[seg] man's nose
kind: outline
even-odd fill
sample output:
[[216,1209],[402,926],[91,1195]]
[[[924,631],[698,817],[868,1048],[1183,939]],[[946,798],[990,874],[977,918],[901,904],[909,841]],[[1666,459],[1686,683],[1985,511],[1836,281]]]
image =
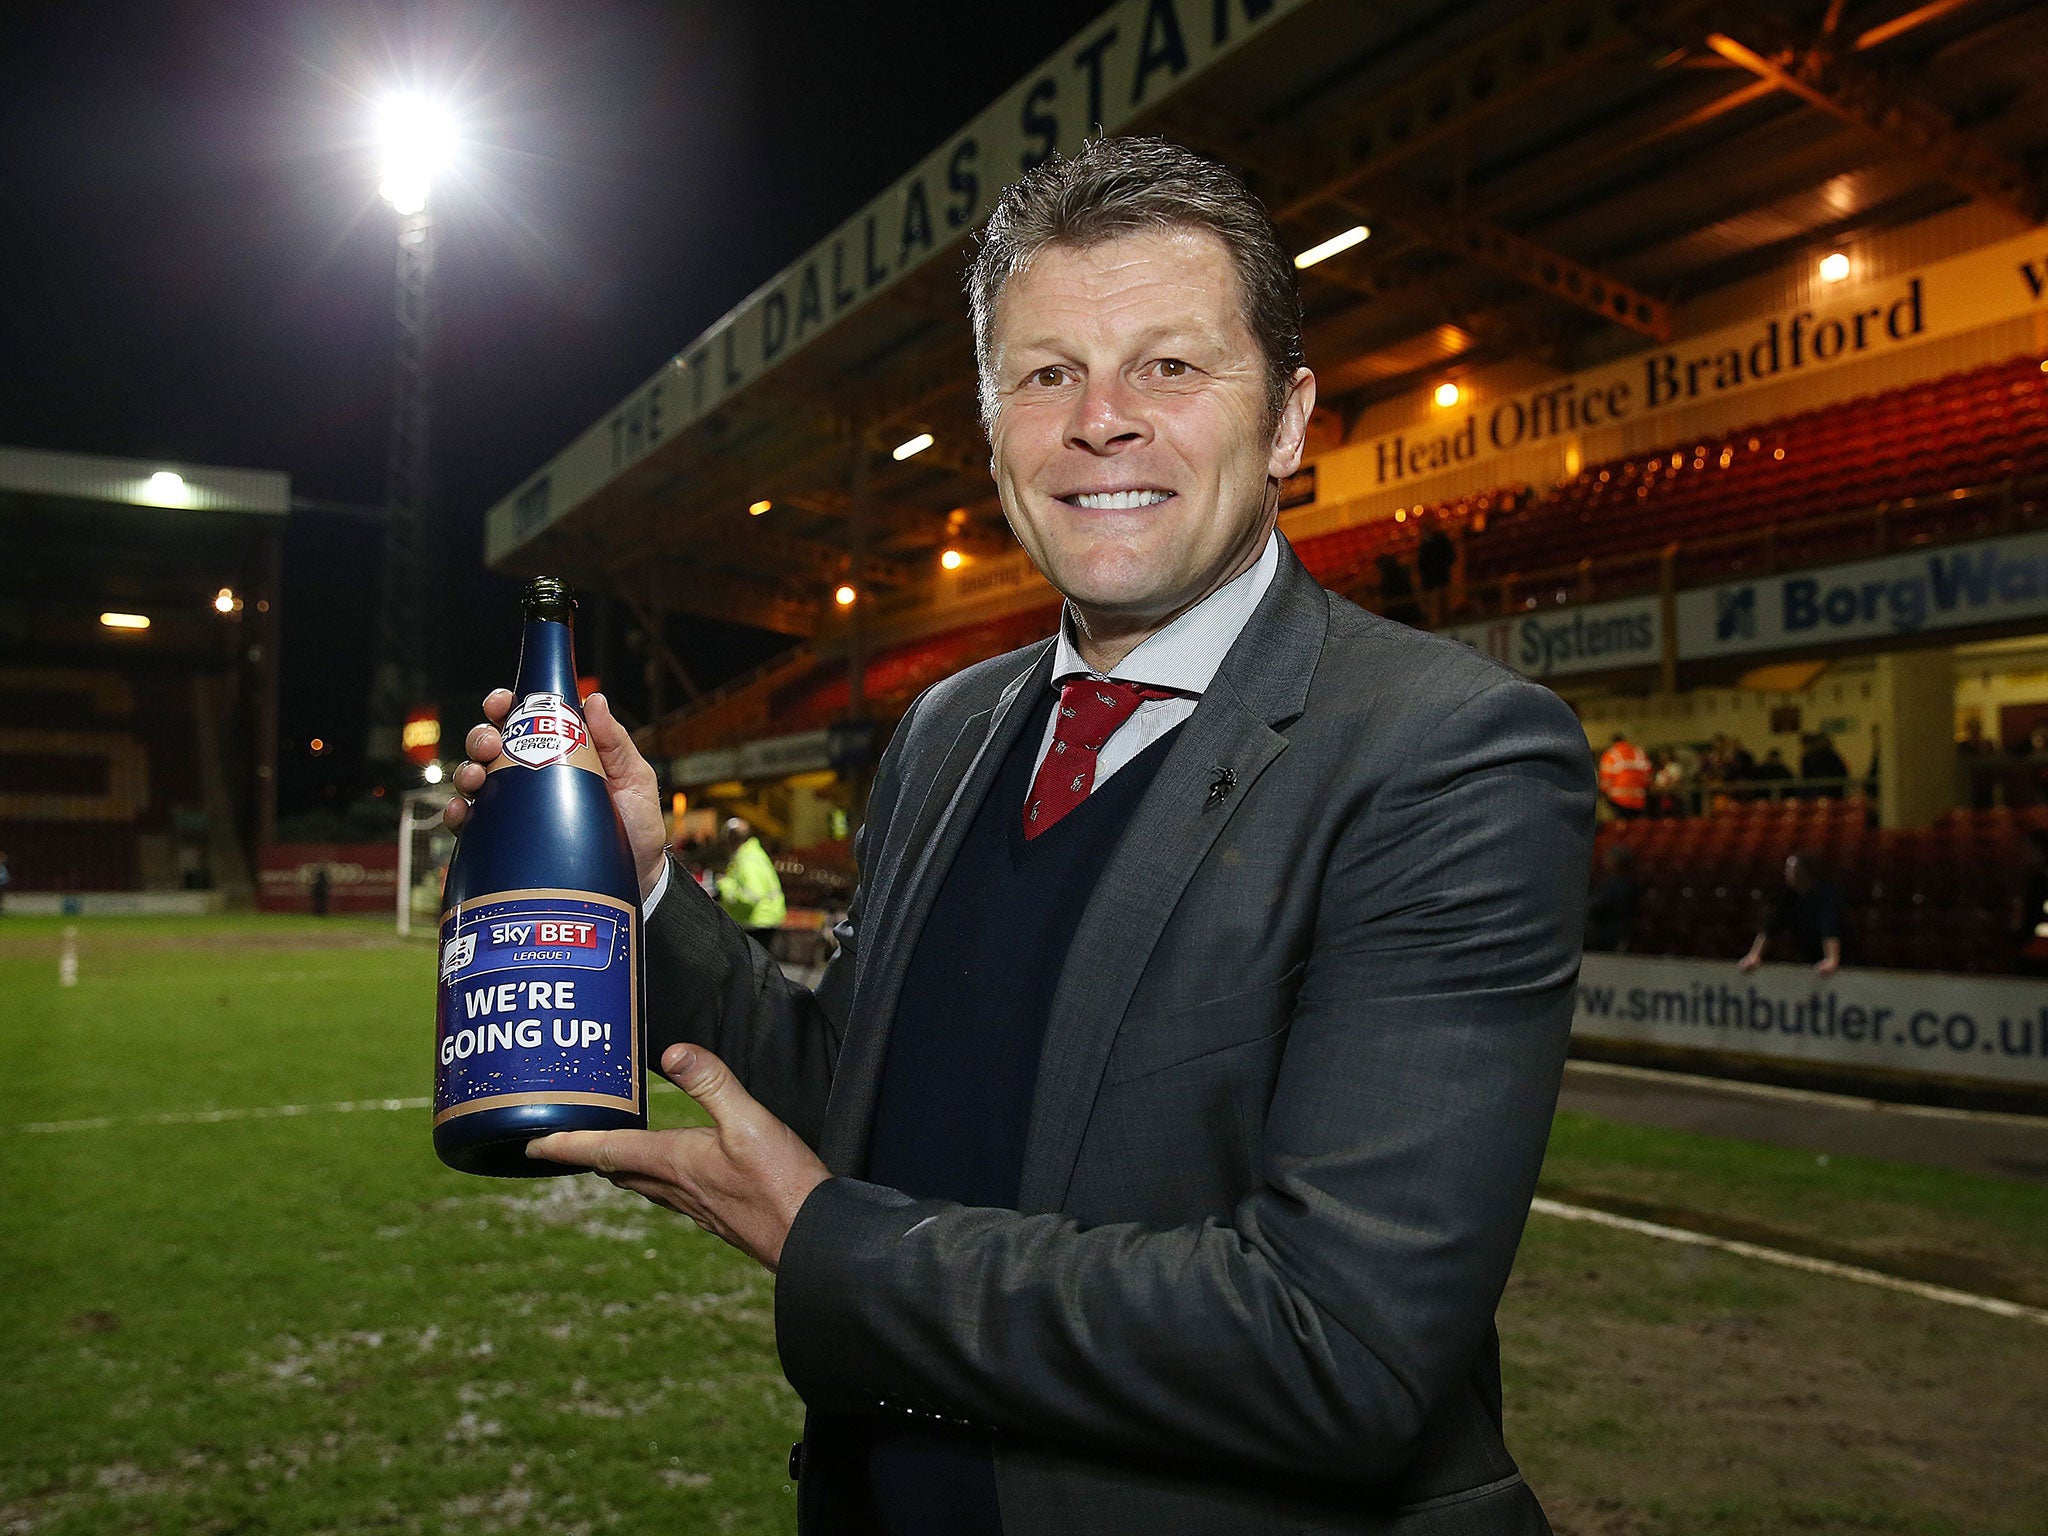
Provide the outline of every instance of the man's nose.
[[1113,373],[1107,377],[1092,377],[1076,398],[1067,431],[1067,445],[1095,453],[1109,452],[1150,438],[1151,429],[1138,393],[1119,375]]

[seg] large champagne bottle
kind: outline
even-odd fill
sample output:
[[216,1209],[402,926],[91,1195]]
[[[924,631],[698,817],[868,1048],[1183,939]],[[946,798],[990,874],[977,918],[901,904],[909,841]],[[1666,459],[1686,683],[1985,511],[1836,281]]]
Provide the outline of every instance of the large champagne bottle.
[[571,626],[573,598],[563,581],[540,576],[523,592],[524,629],[513,706],[503,727],[504,753],[490,764],[448,871],[441,916],[433,1141],[438,1155],[453,1168],[479,1174],[528,1177],[574,1172],[571,1167],[523,1156],[526,1141],[557,1130],[645,1128],[641,1003],[644,987],[638,881],[630,846],[580,710]]

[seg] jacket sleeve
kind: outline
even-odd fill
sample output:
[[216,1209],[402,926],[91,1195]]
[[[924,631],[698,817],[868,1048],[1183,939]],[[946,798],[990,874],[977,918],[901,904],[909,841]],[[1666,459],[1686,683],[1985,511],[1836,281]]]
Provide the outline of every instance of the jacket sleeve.
[[1463,1383],[1486,1336],[1520,1238],[1547,1140],[1573,1011],[1592,831],[1592,762],[1575,720],[1547,689],[1499,678],[1468,697],[1407,750],[1391,779],[1330,812],[1345,821],[1324,874],[1318,923],[1266,1127],[1259,1182],[1227,1219],[1169,1228],[1130,1223],[1081,1227],[1070,1216],[961,1207],[838,1177],[818,1186],[801,1209],[784,1249],[776,1297],[777,1342],[788,1378],[813,1409],[925,1413],[1125,1455],[1204,1459],[1355,1482],[1391,1477],[1412,1459],[1432,1416]]
[[[704,1045],[727,1063],[750,1093],[815,1149],[819,1145],[826,1103],[843,1036],[858,954],[863,895],[857,886],[846,916],[834,927],[837,948],[814,991],[789,981],[773,958],[679,867],[671,865],[667,890],[644,926],[647,959],[646,1060],[655,1070],[666,1047],[680,1041]],[[898,747],[908,736],[915,704],[900,724],[876,774],[867,816],[855,836],[856,863],[863,870],[884,835],[900,784]]]

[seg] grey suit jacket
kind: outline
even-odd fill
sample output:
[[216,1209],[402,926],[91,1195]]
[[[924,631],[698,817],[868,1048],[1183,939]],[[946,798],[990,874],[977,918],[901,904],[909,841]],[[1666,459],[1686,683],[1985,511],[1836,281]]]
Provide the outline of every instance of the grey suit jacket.
[[896,997],[927,910],[1009,745],[1041,722],[1050,641],[973,666],[931,688],[905,716],[882,761],[857,846],[862,877],[834,961],[814,993],[797,988],[687,880],[677,878],[648,926],[650,1059],[678,1038],[707,1044],[816,1149],[834,1174],[807,1199],[786,1241],[775,1297],[778,1352],[808,1410],[799,1528],[859,1531],[845,1432],[848,1415],[906,1416],[987,1426],[1008,1536],[1301,1532],[1532,1533],[1549,1529],[1503,1444],[1495,1312],[1525,1222],[1562,1074],[1578,964],[1595,796],[1585,737],[1561,700],[1458,644],[1380,619],[1320,589],[1283,542],[1281,569],[1146,793],[1088,907],[1055,994],[1031,1112],[1019,1211],[918,1200],[859,1179]]

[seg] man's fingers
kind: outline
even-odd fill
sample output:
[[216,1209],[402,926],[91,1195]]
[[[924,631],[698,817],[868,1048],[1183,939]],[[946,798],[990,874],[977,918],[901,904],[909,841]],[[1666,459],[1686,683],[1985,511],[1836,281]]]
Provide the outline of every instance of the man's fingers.
[[700,1046],[676,1044],[663,1053],[661,1065],[664,1074],[705,1109],[716,1123],[722,1126],[735,1119],[762,1112],[758,1103],[738,1082],[730,1070],[717,1056]]
[[501,724],[509,713],[515,700],[511,689],[500,688],[493,690],[485,696],[482,705],[486,718],[494,724]]
[[590,738],[608,778],[617,784],[644,766],[644,759],[632,739],[610,710],[608,700],[602,692],[594,692],[583,701],[585,718],[590,730]]
[[486,778],[486,771],[481,765],[472,761],[467,761],[458,765],[451,776],[455,788],[466,796],[472,796],[479,792]]
[[657,1133],[636,1130],[559,1132],[540,1137],[526,1143],[527,1156],[590,1169],[607,1176],[615,1174],[658,1175],[666,1169],[665,1142]]
[[465,752],[469,759],[480,764],[486,764],[497,758],[502,752],[502,736],[494,726],[487,724],[480,724],[473,727],[465,738]]
[[458,832],[466,820],[470,809],[469,802],[462,796],[458,795],[450,799],[444,810],[443,819],[445,827],[452,832]]

